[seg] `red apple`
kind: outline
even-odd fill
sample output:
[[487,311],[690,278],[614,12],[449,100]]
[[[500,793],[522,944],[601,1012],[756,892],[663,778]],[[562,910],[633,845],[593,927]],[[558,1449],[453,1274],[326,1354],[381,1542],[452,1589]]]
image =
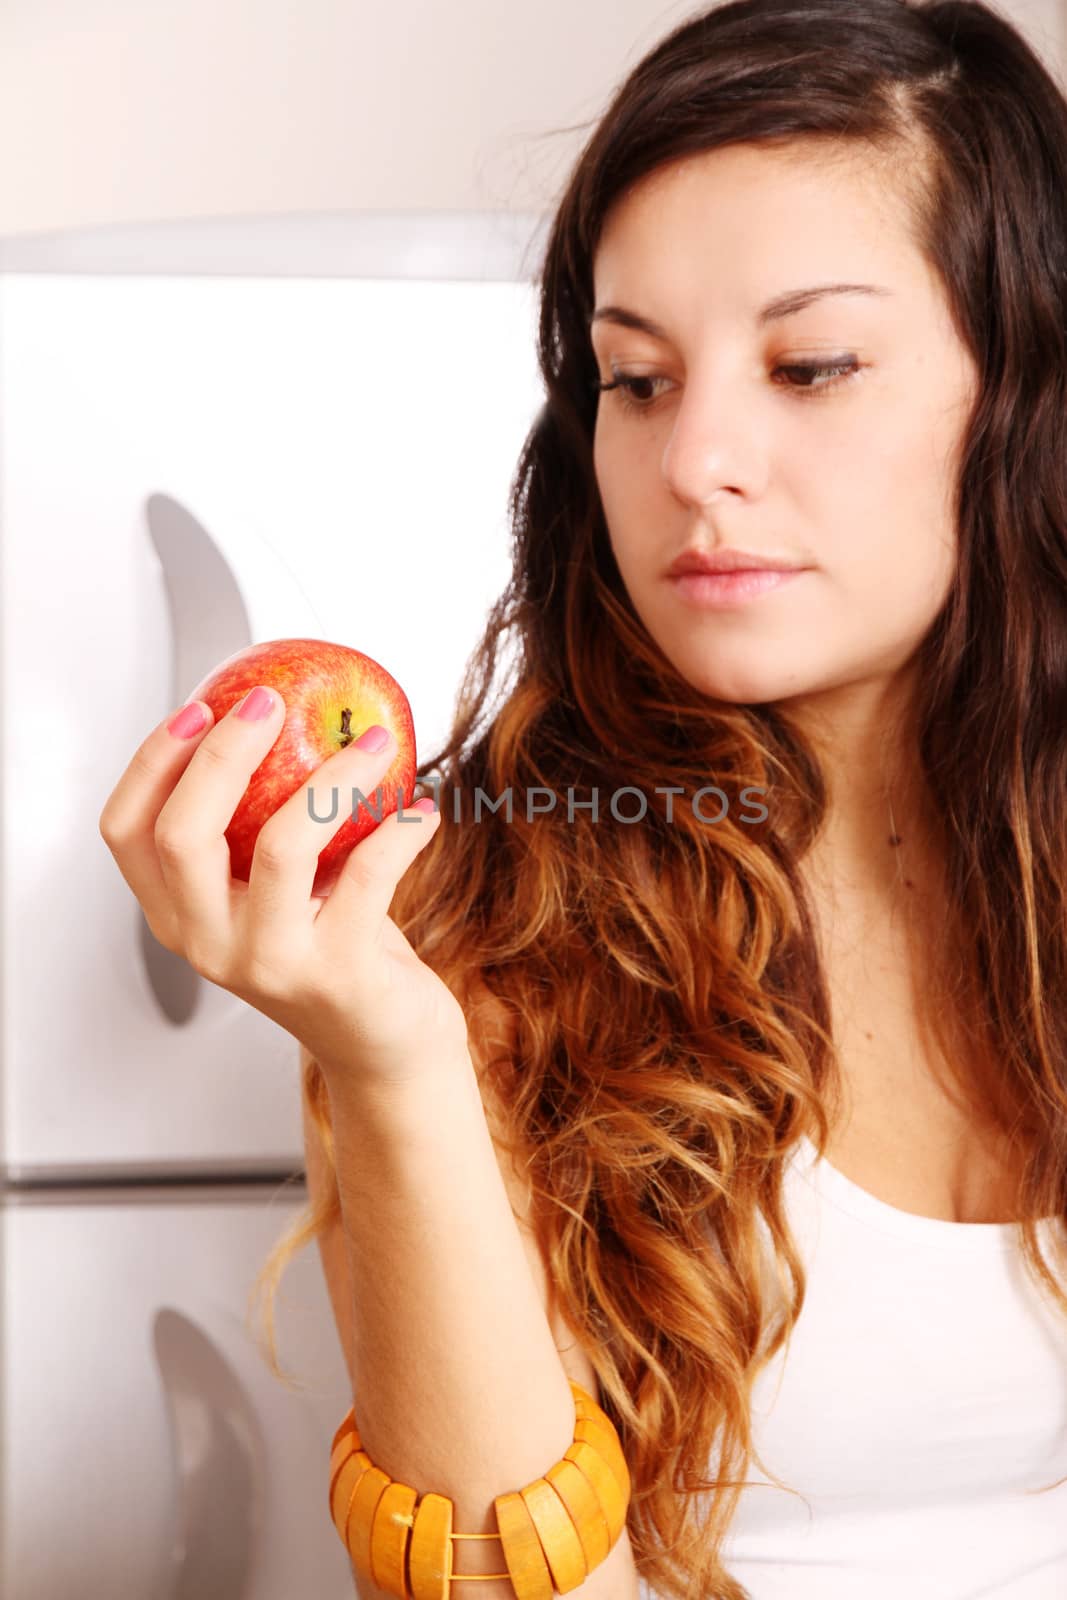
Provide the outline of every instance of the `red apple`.
[[377,722],[391,730],[397,745],[394,761],[353,815],[353,788],[324,783],[321,791],[312,785],[313,815],[328,819],[336,808],[347,819],[321,850],[312,893],[327,894],[351,850],[386,818],[413,801],[417,762],[413,721],[408,699],[396,680],[374,659],[353,648],[311,638],[272,640],[246,647],[223,661],[188,696],[208,704],[217,723],[257,684],[273,687],[285,703],[285,720],[280,734],[254,773],[226,831],[233,878],[249,881],[255,842],[263,823],[331,756]]

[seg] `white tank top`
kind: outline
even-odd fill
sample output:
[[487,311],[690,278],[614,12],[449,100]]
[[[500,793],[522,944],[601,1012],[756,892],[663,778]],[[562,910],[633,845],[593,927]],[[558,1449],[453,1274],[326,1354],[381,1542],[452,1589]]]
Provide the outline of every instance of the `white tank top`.
[[[1067,1600],[1067,1481],[1042,1493],[1031,1492],[1067,1476],[1067,1317],[1024,1268],[1012,1223],[960,1224],[909,1213],[881,1201],[816,1156],[806,1137],[793,1151],[784,1175],[785,1203],[807,1274],[807,1297],[788,1344],[760,1374],[753,1388],[753,1439],[764,1465],[804,1498],[773,1485],[753,1461],[723,1546],[724,1565],[754,1600]],[[1057,1221],[1038,1225],[1047,1258],[1056,1264],[1048,1248]],[[642,1579],[640,1600],[658,1600]]]

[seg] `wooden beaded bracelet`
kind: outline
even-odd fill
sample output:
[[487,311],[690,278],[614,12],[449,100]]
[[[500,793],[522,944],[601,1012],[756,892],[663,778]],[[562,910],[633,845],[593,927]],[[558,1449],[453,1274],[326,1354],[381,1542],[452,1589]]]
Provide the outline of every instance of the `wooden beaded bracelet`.
[[[606,1558],[625,1525],[632,1485],[617,1432],[608,1416],[585,1390],[571,1379],[576,1415],[574,1440],[562,1458],[541,1477],[519,1491],[503,1494],[494,1500],[498,1534],[461,1534],[453,1532],[453,1500],[433,1492],[423,1493],[389,1478],[363,1451],[351,1408],[336,1432],[331,1447],[329,1500],[332,1519],[358,1574],[400,1600],[449,1600],[453,1583],[510,1578],[517,1600],[547,1600],[576,1588]],[[453,1540],[494,1538],[502,1544],[507,1573],[465,1574],[453,1571]]]

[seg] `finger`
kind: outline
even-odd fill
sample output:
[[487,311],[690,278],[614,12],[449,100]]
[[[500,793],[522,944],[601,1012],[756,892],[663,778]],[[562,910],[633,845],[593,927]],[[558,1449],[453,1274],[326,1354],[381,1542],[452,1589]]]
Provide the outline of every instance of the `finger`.
[[246,892],[243,884],[235,886],[231,873],[231,859],[225,833],[255,772],[280,734],[285,720],[285,706],[276,690],[264,688],[269,702],[265,714],[253,715],[260,703],[254,688],[223,717],[200,742],[179,783],[159,813],[153,833],[161,870],[189,947],[215,956],[232,949],[235,901]]
[[440,813],[428,796],[408,808],[401,807],[356,846],[346,860],[334,887],[316,920],[316,926],[328,939],[335,936],[375,938],[379,935],[401,877],[410,864],[435,836],[440,826]]
[[346,810],[343,798],[358,790],[377,811],[375,792],[380,786],[384,796],[390,792],[389,771],[397,757],[396,739],[387,729],[388,741],[379,751],[360,744],[369,729],[324,761],[266,822],[257,837],[246,900],[246,927],[260,942],[259,957],[269,965],[275,957],[267,946],[284,940],[299,921],[309,926],[316,909],[312,894],[321,852],[351,817],[351,803]]
[[[163,942],[169,946],[178,928],[153,837],[158,816],[213,722],[212,710],[200,701],[191,701],[160,723],[139,746],[106,801],[97,825],[123,876],[145,912],[151,930]],[[194,715],[197,707],[202,715],[198,724]]]

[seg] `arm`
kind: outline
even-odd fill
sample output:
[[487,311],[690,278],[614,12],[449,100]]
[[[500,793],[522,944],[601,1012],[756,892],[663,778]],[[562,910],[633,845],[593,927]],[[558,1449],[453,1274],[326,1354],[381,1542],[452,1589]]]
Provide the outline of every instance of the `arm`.
[[[548,1275],[526,1219],[529,1198],[505,1153],[497,1154],[471,1059],[444,1065],[431,1090],[421,1085],[411,1097],[330,1092],[343,1224],[320,1238],[320,1254],[352,1387],[357,1421],[367,1454],[394,1479],[453,1498],[458,1532],[495,1532],[493,1498],[540,1477],[570,1446],[575,1421],[569,1377],[598,1397],[593,1364],[556,1317],[550,1317]],[[607,1557],[573,1594],[584,1600],[637,1600],[637,1576],[626,1528]],[[496,1539],[456,1544],[456,1567],[467,1573],[504,1571],[502,1548]],[[329,1179],[317,1132],[304,1112],[308,1187],[314,1201]],[[458,1600],[515,1600],[511,1582],[456,1583]],[[389,1600],[384,1591],[362,1584],[359,1600]]]

